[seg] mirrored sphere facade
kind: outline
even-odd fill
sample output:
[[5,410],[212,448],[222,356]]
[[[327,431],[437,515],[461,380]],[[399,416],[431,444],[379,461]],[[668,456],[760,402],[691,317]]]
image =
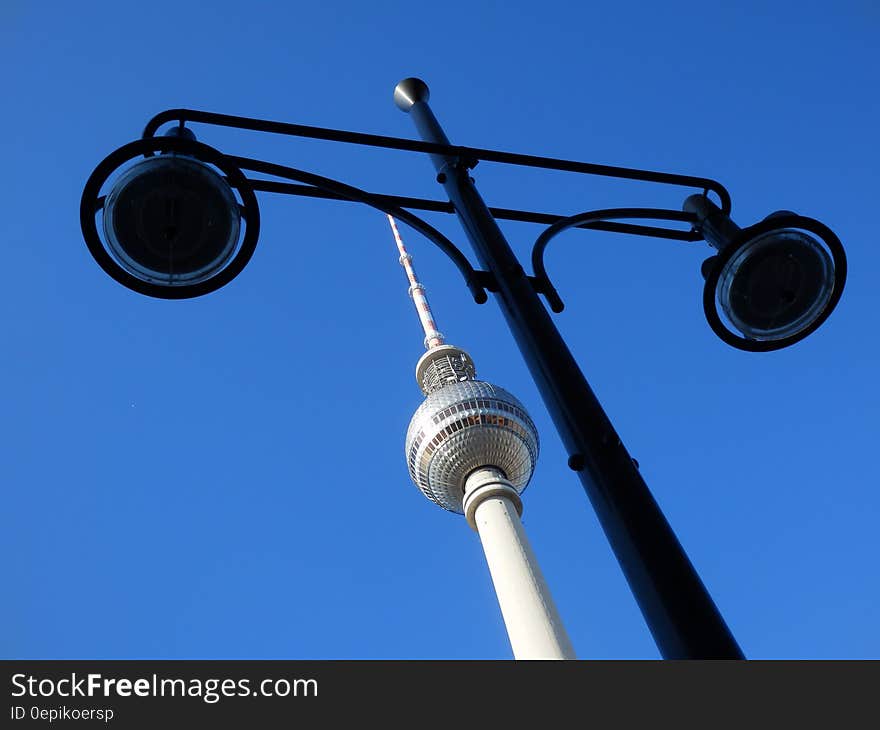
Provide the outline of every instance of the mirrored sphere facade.
[[539,449],[537,429],[522,404],[511,394],[499,387],[483,381],[469,380],[449,384],[430,394],[414,414],[407,433],[405,451],[411,477],[424,495],[445,509],[461,514],[465,479],[474,470],[487,465],[499,468],[519,493],[525,489],[534,471]]

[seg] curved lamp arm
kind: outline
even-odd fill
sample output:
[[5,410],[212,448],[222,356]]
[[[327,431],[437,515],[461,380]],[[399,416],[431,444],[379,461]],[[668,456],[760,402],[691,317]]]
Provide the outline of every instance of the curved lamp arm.
[[477,273],[464,255],[454,244],[435,228],[415,215],[399,207],[388,204],[378,197],[360,189],[332,179],[283,165],[247,158],[227,155],[226,159],[239,168],[305,183],[352,200],[364,203],[404,222],[434,243],[454,262],[464,277],[467,285],[477,303],[486,303],[487,295],[482,285],[478,282]]
[[[535,243],[532,250],[532,266],[539,289],[545,296],[553,312],[558,313],[564,310],[564,305],[548,276],[544,264],[544,251],[550,240],[565,230],[586,224],[615,219],[646,219],[678,221],[692,223],[696,223],[696,216],[692,213],[664,209],[642,208],[614,208],[585,212],[561,219],[544,230]],[[703,240],[695,231],[689,240]]]

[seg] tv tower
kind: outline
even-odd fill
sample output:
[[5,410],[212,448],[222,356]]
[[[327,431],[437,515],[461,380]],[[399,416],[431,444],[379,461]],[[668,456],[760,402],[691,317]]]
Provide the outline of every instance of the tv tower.
[[445,343],[445,337],[437,330],[424,288],[418,279],[393,216],[387,215],[410,285],[409,290],[425,334],[424,345],[427,351],[416,365],[416,379],[426,398],[413,415],[406,435],[405,452],[411,478],[426,497],[448,511],[463,514],[480,537],[515,659],[575,659],[574,651],[521,523],[522,503],[520,496],[534,472],[539,446],[537,430],[523,405],[513,395],[493,384],[478,380],[473,362],[465,350]]

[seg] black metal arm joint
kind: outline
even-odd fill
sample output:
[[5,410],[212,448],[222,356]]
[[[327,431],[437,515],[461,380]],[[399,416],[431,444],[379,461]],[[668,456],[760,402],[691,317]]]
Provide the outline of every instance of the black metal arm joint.
[[475,279],[479,286],[490,292],[495,293],[499,291],[497,280],[492,272],[483,270],[475,270]]

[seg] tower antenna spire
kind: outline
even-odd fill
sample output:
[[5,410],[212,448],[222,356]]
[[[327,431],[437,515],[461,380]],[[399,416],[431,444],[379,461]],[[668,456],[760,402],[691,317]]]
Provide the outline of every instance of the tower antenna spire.
[[427,298],[424,286],[418,281],[412,262],[412,257],[407,251],[394,219],[391,215],[387,215],[400,255],[399,260],[405,271],[410,284],[409,293],[415,305],[425,336],[424,344],[426,351],[445,344],[445,338],[437,329]]

